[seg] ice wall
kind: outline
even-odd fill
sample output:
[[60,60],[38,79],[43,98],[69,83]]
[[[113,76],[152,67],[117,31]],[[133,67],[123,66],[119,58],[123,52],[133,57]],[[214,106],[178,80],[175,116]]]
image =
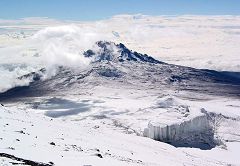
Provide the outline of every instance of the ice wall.
[[163,123],[152,121],[149,122],[148,126],[144,131],[144,136],[151,138],[155,140],[161,141],[174,144],[175,145],[183,146],[184,145],[188,145],[192,147],[197,146],[202,146],[199,144],[208,144],[210,147],[211,145],[214,141],[214,136],[212,132],[212,128],[206,115],[202,114],[191,119],[176,123],[174,122]]

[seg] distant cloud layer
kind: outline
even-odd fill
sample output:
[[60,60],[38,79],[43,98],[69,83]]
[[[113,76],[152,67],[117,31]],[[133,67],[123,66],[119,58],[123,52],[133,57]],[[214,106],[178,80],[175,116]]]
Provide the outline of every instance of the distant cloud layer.
[[62,65],[78,67],[83,67],[89,63],[87,59],[82,56],[83,51],[91,48],[96,41],[101,40],[110,40],[116,42],[121,42],[131,49],[139,52],[146,53],[162,61],[199,68],[204,68],[220,70],[240,71],[240,49],[239,45],[240,41],[240,16],[160,16],[130,15],[119,15],[106,20],[91,22],[62,21],[45,18],[27,18],[20,20],[0,20],[0,92],[18,85],[27,84],[30,80],[25,80],[21,82],[15,80],[16,78],[29,72],[37,70],[43,67],[52,68],[55,66]]

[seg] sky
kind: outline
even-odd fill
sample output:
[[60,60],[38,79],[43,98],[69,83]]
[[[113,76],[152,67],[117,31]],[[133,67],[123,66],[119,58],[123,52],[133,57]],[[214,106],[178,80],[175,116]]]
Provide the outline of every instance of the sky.
[[17,19],[29,17],[45,17],[57,19],[68,20],[93,20],[106,19],[112,17],[113,15],[126,14],[132,14],[157,15],[240,15],[240,0],[0,0],[0,19]]

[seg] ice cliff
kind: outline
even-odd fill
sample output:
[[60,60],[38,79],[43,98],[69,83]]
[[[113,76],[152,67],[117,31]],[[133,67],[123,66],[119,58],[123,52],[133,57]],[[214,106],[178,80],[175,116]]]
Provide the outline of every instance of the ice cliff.
[[156,110],[160,112],[159,116],[155,117],[156,118],[150,120],[147,126],[144,130],[143,136],[159,141],[166,142],[178,147],[195,147],[203,149],[207,149],[211,148],[215,146],[214,135],[213,127],[211,121],[206,113],[202,112],[200,108],[196,107],[191,107],[174,97],[164,97],[156,102]]
[[148,122],[148,126],[144,131],[144,136],[160,141],[169,143],[175,146],[179,146],[196,147],[206,149],[216,146],[214,144],[214,135],[212,131],[212,128],[206,115],[202,114],[204,115],[197,116],[191,119],[177,123],[174,122],[170,123],[163,123],[152,121]]

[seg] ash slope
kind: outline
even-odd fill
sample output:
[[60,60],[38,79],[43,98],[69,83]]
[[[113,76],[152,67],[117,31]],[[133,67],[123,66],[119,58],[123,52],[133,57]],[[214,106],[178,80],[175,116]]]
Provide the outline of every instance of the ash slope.
[[50,78],[46,79],[42,79],[46,71],[45,69],[20,77],[19,79],[27,79],[31,78],[32,82],[28,86],[16,87],[0,94],[0,101],[16,99],[24,97],[35,97],[49,95],[66,94],[64,93],[74,94],[78,91],[84,93],[90,92],[97,86],[132,89],[139,90],[148,90],[153,89],[156,91],[168,90],[194,92],[219,96],[225,96],[240,97],[240,80],[239,73],[227,72],[220,72],[212,70],[197,69],[165,63],[157,60],[147,55],[131,51],[122,44],[116,44],[112,42],[99,41],[93,48],[84,52],[84,56],[91,59],[91,62],[87,68],[81,69],[75,69],[64,67],[58,67],[58,72]]

